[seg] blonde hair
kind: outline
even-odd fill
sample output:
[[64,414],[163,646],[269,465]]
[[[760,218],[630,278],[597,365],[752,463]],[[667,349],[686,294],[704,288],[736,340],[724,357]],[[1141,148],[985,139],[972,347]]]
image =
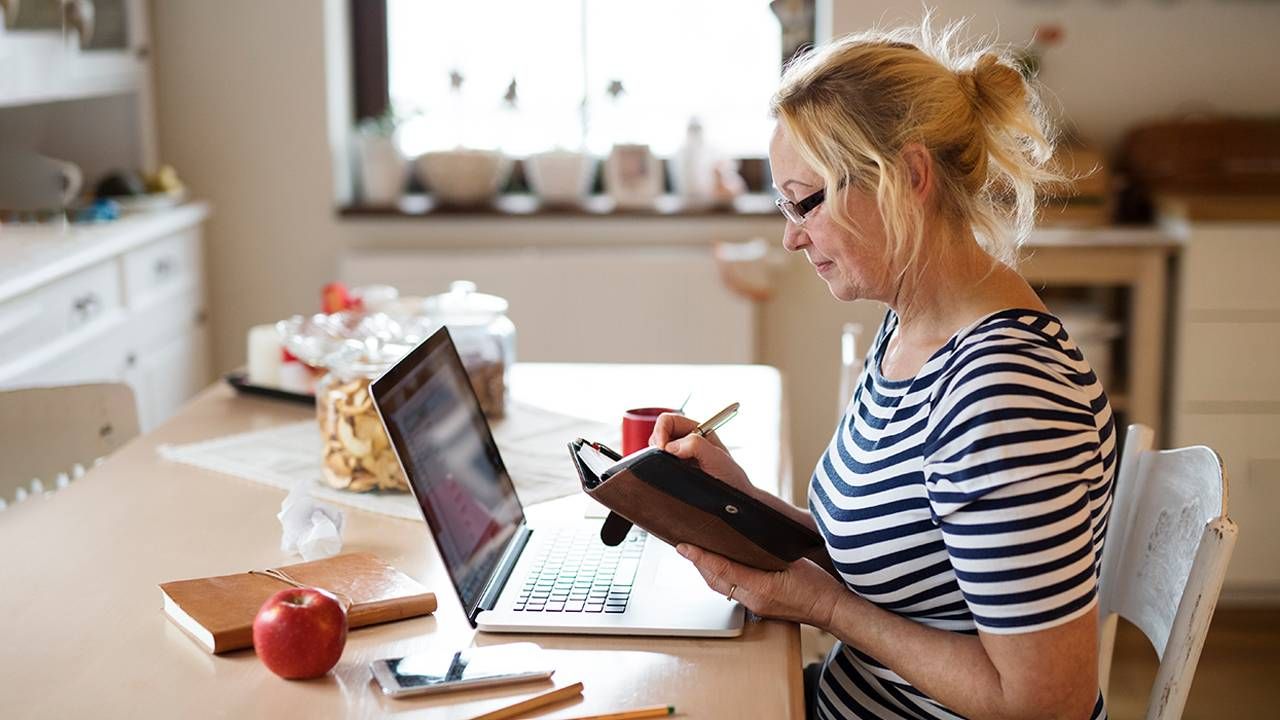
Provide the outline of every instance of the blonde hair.
[[[1037,187],[1063,180],[1045,166],[1052,153],[1051,131],[1035,90],[1015,68],[1010,55],[989,44],[962,50],[956,40],[964,22],[952,23],[936,34],[928,12],[919,27],[847,35],[790,62],[772,102],[772,112],[789,134],[801,157],[822,176],[830,199],[841,186],[856,187],[875,194],[889,241],[886,256],[901,263],[898,277],[918,264],[924,242],[923,207],[911,198],[911,173],[900,152],[909,143],[920,143],[932,155],[937,207],[945,216],[971,227],[980,245],[995,259],[1014,265],[1018,247],[1034,225]],[[837,224],[853,232],[858,228],[841,203],[830,203],[827,209]]]

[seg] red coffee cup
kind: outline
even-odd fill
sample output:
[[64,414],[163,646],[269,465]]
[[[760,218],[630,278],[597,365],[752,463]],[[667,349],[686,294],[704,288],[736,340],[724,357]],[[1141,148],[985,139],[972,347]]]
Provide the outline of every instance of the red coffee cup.
[[663,413],[677,413],[676,409],[651,407],[631,409],[624,412],[622,423],[622,455],[627,455],[647,447],[658,417]]

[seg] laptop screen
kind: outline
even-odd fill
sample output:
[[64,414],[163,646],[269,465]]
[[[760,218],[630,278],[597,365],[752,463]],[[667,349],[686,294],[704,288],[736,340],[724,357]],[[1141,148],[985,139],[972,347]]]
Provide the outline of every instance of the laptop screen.
[[447,329],[441,328],[372,384],[372,394],[452,580],[469,614],[478,603],[485,585],[510,540],[524,519],[523,511],[473,389]]

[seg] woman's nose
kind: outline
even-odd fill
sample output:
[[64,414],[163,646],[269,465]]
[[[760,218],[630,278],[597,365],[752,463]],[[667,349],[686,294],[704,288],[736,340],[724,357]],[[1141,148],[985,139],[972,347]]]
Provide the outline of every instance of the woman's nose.
[[794,224],[788,220],[785,225],[783,239],[783,247],[787,250],[793,252],[801,250],[807,243],[807,238],[801,226]]

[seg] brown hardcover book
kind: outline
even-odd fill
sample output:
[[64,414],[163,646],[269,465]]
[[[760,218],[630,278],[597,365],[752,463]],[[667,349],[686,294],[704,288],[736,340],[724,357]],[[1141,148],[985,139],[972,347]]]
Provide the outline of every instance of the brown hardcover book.
[[[354,628],[429,614],[437,609],[436,597],[420,584],[371,553],[352,553],[321,560],[280,567],[267,572],[291,579],[300,585],[325,589],[351,604],[348,610],[348,627]],[[252,646],[252,623],[263,603],[276,592],[291,585],[286,580],[260,573],[245,573],[164,583],[160,585],[166,614],[191,637],[215,654]]]

